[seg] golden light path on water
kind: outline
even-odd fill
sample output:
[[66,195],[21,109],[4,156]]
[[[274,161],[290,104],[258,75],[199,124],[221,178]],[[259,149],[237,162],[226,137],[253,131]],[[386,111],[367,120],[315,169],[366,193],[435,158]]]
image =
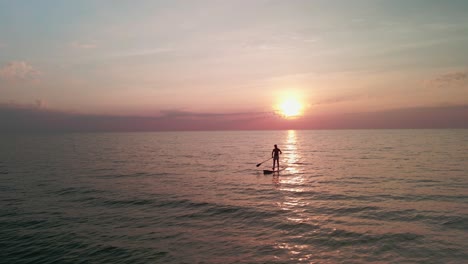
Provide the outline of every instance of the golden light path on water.
[[[282,202],[278,202],[277,204],[281,210],[287,212],[287,216],[285,216],[285,222],[296,224],[306,223],[310,224],[312,220],[306,211],[309,206],[309,202],[294,194],[306,191],[304,172],[300,167],[301,161],[301,156],[298,150],[298,142],[296,132],[295,130],[289,130],[285,139],[282,150],[283,152],[282,165],[285,169],[284,172],[279,175],[275,175],[273,180],[279,187],[279,191],[283,192],[284,196],[284,200]],[[278,242],[276,246],[278,248],[287,250],[291,260],[298,261],[306,261],[312,257],[310,245],[284,242]]]
[[289,188],[284,190],[296,192],[301,192],[304,190],[298,186],[303,186],[304,181],[303,172],[300,167],[301,161],[300,163],[301,157],[297,149],[298,145],[297,138],[295,130],[289,130],[284,144],[283,153],[283,166],[285,169],[284,175],[288,175],[288,177],[284,177],[281,182],[289,185],[294,186],[294,188]]

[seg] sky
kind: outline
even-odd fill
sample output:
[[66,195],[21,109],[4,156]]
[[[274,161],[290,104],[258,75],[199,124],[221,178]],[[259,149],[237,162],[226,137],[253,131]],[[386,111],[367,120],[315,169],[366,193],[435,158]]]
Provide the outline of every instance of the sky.
[[[468,1],[402,0],[306,1],[258,0],[136,1],[124,0],[36,1],[30,0],[16,1],[0,0],[0,117],[0,131],[43,130],[117,130],[121,131],[243,129],[424,128],[468,128]],[[288,116],[282,107],[289,99],[299,109],[294,116]]]

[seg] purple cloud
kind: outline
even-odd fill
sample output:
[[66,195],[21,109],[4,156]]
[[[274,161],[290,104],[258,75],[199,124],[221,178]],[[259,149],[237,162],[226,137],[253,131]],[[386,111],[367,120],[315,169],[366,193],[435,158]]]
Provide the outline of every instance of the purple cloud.
[[428,81],[428,84],[434,86],[439,87],[443,87],[455,85],[458,85],[467,81],[468,79],[468,72],[466,71],[457,71],[459,72],[454,72],[442,74]]
[[360,95],[346,95],[342,96],[338,96],[320,100],[314,103],[314,105],[323,105],[340,103],[345,102],[353,101],[357,100],[363,96]]
[[104,131],[176,131],[199,130],[258,130],[281,129],[368,129],[411,128],[468,128],[468,105],[442,106],[398,109],[376,112],[371,112],[325,115],[320,115],[300,118],[293,120],[284,120],[271,114],[258,112],[246,113],[198,113],[173,110],[158,116],[133,116],[95,115],[65,112],[43,107],[41,100],[34,103],[25,105],[14,103],[0,104],[0,133],[33,132],[55,132],[68,131],[73,132]]

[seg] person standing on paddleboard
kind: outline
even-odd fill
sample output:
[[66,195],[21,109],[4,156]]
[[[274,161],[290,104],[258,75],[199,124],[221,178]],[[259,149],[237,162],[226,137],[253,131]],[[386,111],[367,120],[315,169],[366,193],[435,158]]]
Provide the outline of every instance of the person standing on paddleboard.
[[275,143],[274,148],[272,151],[273,165],[273,169],[272,169],[274,172],[275,168],[275,161],[276,161],[278,169],[279,171],[279,155],[282,154],[281,150],[278,148],[276,144]]

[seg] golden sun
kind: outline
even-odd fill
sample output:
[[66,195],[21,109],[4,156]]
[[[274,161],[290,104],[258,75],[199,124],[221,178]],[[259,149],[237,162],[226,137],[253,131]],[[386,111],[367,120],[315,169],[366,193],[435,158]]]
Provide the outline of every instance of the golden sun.
[[286,118],[291,118],[299,116],[302,114],[302,105],[297,99],[293,98],[289,98],[280,103],[279,107],[279,111],[282,116]]

